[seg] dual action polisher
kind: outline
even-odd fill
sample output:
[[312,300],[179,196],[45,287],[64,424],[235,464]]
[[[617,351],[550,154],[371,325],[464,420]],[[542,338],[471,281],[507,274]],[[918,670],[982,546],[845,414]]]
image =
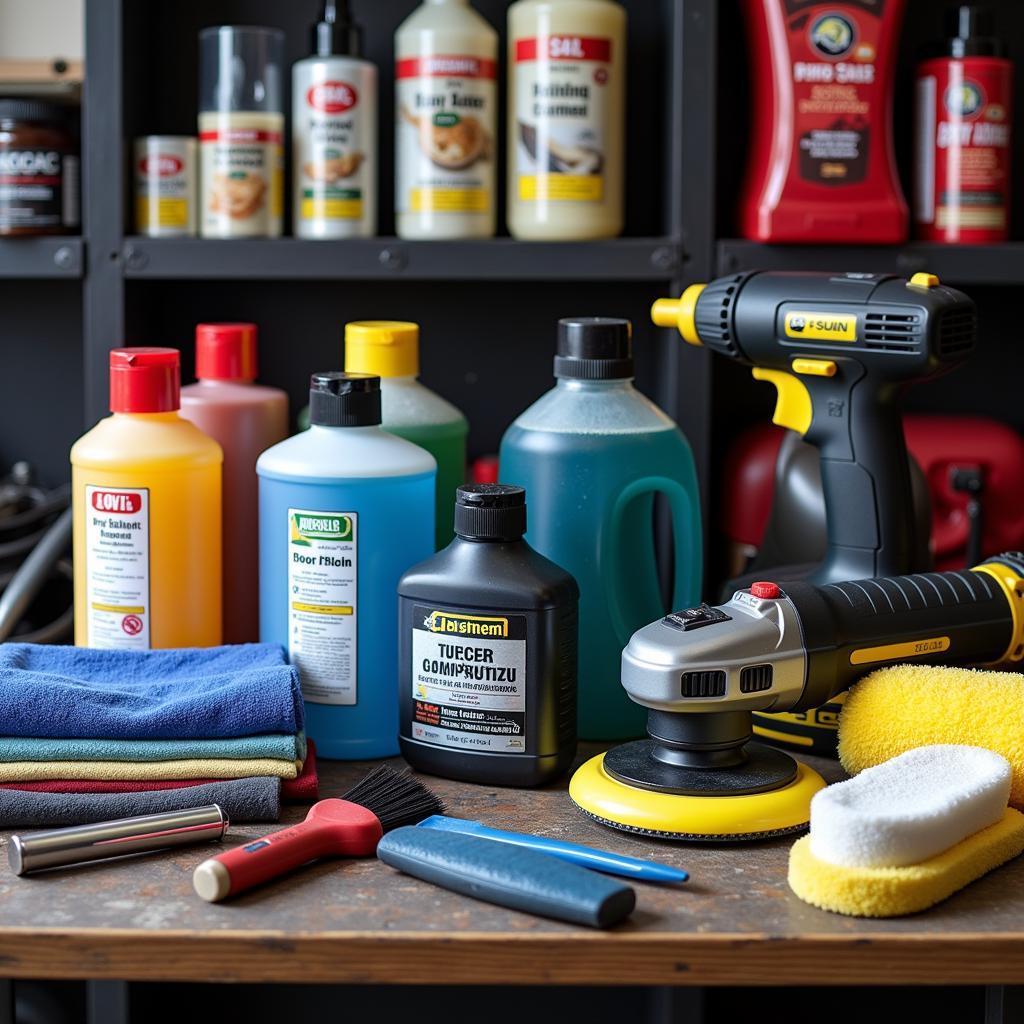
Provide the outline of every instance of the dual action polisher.
[[807,827],[811,796],[825,785],[821,776],[783,751],[751,741],[753,712],[803,711],[820,706],[870,670],[894,663],[993,664],[1024,659],[1024,553],[1002,554],[967,571],[915,574],[827,584],[755,582],[721,606],[701,605],[676,612],[635,632],[622,654],[622,683],[630,699],[648,709],[648,739],[621,745],[586,762],[570,781],[570,797],[586,813],[610,827],[668,839],[720,841],[773,837]]

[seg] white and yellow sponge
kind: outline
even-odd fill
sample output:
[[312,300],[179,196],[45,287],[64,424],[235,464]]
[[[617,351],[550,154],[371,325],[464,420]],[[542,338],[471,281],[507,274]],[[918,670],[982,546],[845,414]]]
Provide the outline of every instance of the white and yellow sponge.
[[1009,805],[1024,809],[1024,673],[908,665],[879,669],[857,683],[847,696],[839,722],[838,751],[842,765],[851,776],[913,748],[933,744],[965,744],[982,747],[1005,756],[1013,769]]
[[940,745],[915,749],[818,793],[812,801],[810,833],[795,844],[790,853],[789,884],[798,897],[823,909],[854,916],[889,917],[917,912],[938,903],[972,881],[1024,851],[1024,815],[1006,805],[1011,775],[1010,765],[1001,755],[972,746]]

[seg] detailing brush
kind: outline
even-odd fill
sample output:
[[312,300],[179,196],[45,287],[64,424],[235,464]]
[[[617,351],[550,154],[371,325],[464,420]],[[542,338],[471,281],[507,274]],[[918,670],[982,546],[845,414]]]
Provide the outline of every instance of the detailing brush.
[[219,901],[247,890],[317,859],[328,856],[364,857],[373,855],[384,833],[401,826],[412,825],[433,814],[443,813],[443,804],[436,795],[407,773],[380,765],[340,798],[324,799],[313,805],[304,821],[294,826],[268,835],[204,861],[195,870],[192,882],[198,895],[209,902]]

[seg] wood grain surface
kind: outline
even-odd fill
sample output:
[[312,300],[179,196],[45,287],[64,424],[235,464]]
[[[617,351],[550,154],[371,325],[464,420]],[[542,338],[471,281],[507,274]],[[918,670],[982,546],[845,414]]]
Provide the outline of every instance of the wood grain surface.
[[[924,914],[891,921],[862,921],[818,911],[795,898],[784,882],[790,839],[750,844],[683,845],[649,840],[605,828],[576,811],[562,785],[539,791],[506,790],[428,779],[454,815],[479,819],[498,827],[559,837],[679,865],[691,873],[691,882],[673,889],[637,883],[638,907],[628,923],[602,934],[479,903],[400,874],[373,859],[319,863],[232,902],[210,906],[192,892],[191,872],[214,848],[192,847],[19,878],[0,872],[0,976],[192,981],[679,985],[962,984],[1024,983],[1024,860],[1010,863]],[[340,795],[366,767],[322,762],[322,795]],[[267,827],[237,826],[229,837],[239,843],[269,831]],[[832,762],[815,760],[814,765],[832,780],[840,773]],[[301,819],[306,808],[292,807],[286,821]]]

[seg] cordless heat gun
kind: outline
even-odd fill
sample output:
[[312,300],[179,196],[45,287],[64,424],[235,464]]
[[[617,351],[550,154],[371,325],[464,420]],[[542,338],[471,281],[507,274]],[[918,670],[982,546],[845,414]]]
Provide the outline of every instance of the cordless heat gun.
[[900,574],[930,567],[916,563],[915,520],[909,464],[899,402],[904,386],[936,377],[961,363],[975,346],[976,306],[965,294],[940,284],[936,276],[919,272],[908,280],[889,275],[770,272],[749,272],[690,286],[678,300],[662,299],[653,304],[652,317],[657,326],[676,327],[686,342],[707,347],[753,366],[753,377],[773,383],[779,393],[773,421],[796,431],[820,450],[828,534],[827,557],[807,578],[817,583]]

